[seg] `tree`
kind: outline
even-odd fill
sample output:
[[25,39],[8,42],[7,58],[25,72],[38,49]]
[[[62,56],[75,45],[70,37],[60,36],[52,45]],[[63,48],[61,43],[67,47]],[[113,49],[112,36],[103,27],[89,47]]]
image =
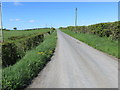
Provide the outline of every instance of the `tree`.
[[52,30],[55,30],[55,28],[51,27]]
[[15,30],[17,30],[17,27],[12,28]]

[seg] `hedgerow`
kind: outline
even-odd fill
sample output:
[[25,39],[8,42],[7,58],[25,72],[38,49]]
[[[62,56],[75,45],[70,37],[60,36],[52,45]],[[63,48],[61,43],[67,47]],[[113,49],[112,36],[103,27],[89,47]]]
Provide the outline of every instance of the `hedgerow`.
[[26,84],[27,86],[33,78],[34,77],[36,76],[45,65],[50,59],[53,54],[54,50],[55,50],[56,42],[56,33],[55,31],[52,35],[48,35],[41,44],[32,50],[27,52],[25,56],[15,64],[13,66],[5,67],[7,68],[3,69],[3,71],[2,75],[3,73],[2,88],[4,90],[13,90],[17,89],[16,90],[25,88]]
[[44,34],[48,34],[47,35],[52,33],[52,31],[47,31],[49,32],[41,33],[42,32],[28,36],[23,36],[25,37],[21,36],[23,37],[19,36],[13,36],[9,38],[9,39],[13,40],[9,42],[10,41],[3,43],[2,48],[2,66],[4,67],[15,64],[15,63],[25,55],[26,51],[30,50],[42,42],[44,38]]
[[106,23],[102,23],[86,26],[69,26],[65,28],[61,27],[59,28],[61,29],[65,29],[70,30],[75,32],[86,33],[93,34],[97,35],[101,37],[108,37],[112,39],[110,40],[118,40],[120,32],[119,28],[120,30],[120,21],[115,21],[117,22]]

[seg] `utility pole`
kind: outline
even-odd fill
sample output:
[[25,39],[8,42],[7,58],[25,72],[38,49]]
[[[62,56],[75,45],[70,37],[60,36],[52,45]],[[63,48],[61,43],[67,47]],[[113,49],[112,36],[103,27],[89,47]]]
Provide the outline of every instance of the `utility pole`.
[[3,42],[3,33],[2,29],[3,31],[2,20],[2,2],[0,2],[0,26],[1,30],[0,34],[1,32],[0,36],[1,40],[0,41]]
[[77,28],[76,29],[77,24],[77,7],[75,10],[75,31]]
[[[2,30],[2,3],[0,1],[0,29],[1,27],[0,36],[0,42],[1,46],[0,44],[0,73],[3,73],[2,72],[2,48],[2,44],[1,44],[3,41]],[[1,79],[2,79],[2,74],[0,75],[0,79]],[[0,81],[1,86],[2,84],[1,80]],[[3,88],[1,87],[0,87],[1,90]]]
[[75,10],[75,26],[77,26],[77,7]]

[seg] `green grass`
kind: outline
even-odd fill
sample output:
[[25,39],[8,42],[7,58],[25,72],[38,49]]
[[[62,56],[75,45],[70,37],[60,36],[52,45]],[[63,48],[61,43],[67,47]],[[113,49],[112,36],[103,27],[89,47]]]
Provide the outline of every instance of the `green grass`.
[[[38,34],[42,34],[47,32],[51,30],[52,29],[41,29],[39,30],[28,30],[30,31],[24,30],[17,30],[5,31],[4,29],[3,34],[4,42],[16,41],[17,40],[24,39],[24,38],[32,36]],[[12,37],[13,40],[11,40]]]
[[32,50],[27,52],[25,56],[22,59],[12,66],[8,67],[4,69],[3,70],[3,81],[2,86],[3,84],[3,89],[9,90],[20,89],[24,88],[31,80],[32,79],[36,76],[45,65],[50,59],[53,54],[54,49],[55,49],[57,37],[56,36],[56,32],[52,33],[51,35],[47,35],[42,43],[38,46]]
[[120,58],[120,56],[118,54],[118,41],[112,40],[108,39],[110,38],[105,37],[101,37],[94,35],[90,34],[76,33],[73,32],[68,30],[61,30],[64,32],[77,39],[83,42],[84,42],[89,45],[99,50],[114,56],[118,58]]

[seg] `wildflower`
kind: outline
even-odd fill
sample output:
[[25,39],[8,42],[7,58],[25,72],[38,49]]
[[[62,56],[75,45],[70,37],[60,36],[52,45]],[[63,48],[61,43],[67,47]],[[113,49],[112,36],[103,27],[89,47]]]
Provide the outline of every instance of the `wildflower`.
[[38,54],[44,55],[46,53],[42,52],[38,52]]

